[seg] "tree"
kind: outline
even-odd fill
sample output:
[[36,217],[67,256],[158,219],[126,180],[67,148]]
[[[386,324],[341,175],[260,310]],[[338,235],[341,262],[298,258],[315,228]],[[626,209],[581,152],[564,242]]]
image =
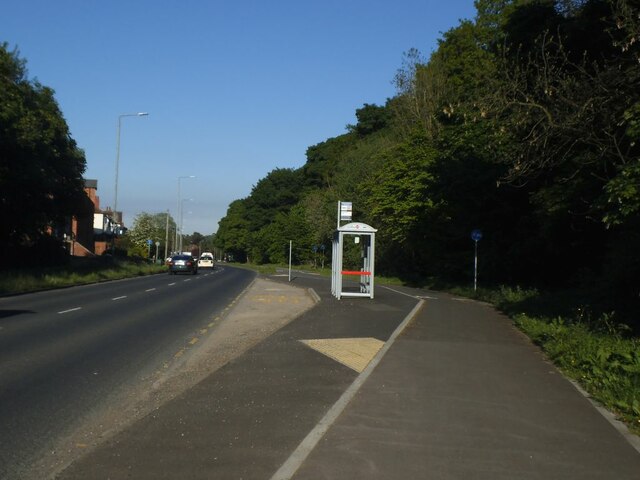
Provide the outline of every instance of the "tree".
[[615,29],[615,15],[610,2],[594,0],[587,3],[572,17],[564,17],[552,8],[543,9],[539,6],[522,7],[514,12],[507,28],[528,40],[511,46],[505,52],[502,68],[504,81],[495,89],[495,111],[499,129],[505,130],[520,142],[515,156],[504,160],[511,166],[507,180],[517,185],[537,180],[542,189],[536,198],[548,209],[568,209],[581,216],[611,222],[627,209],[630,204],[621,201],[634,193],[626,187],[626,178],[636,180],[633,165],[637,162],[640,149],[633,136],[634,109],[640,100],[640,66],[633,50],[620,51],[615,45],[625,42],[626,34]]
[[[126,235],[131,243],[129,253],[135,255],[147,257],[149,252],[148,242],[150,239],[153,243],[151,250],[152,255],[155,254],[156,246],[156,242],[160,243],[159,251],[161,250],[164,255],[165,241],[167,234],[167,217],[168,213],[161,213],[151,214],[146,212],[142,212],[135,217],[132,227],[129,229]],[[169,215],[169,228],[171,231],[171,226],[175,226],[175,222]],[[167,250],[170,250],[167,245]]]
[[368,192],[366,209],[377,227],[384,231],[387,236],[392,240],[410,248],[406,243],[412,232],[416,227],[423,214],[433,206],[428,189],[429,183],[432,178],[429,169],[434,160],[437,153],[426,137],[415,137],[411,141],[407,141],[387,153],[388,157],[386,163],[371,181],[363,186]]
[[[8,44],[0,44],[0,218],[0,242],[4,247],[2,254],[4,258],[11,249],[32,245],[51,231],[68,224],[73,215],[85,213],[79,210],[86,204],[82,201],[85,197],[83,175],[86,165],[84,154],[70,135],[69,129],[55,100],[53,90],[27,78],[26,61],[20,58],[17,50],[9,51]],[[15,252],[7,258],[15,257]]]
[[252,251],[252,257],[256,263],[271,263],[282,264],[287,262],[289,257],[289,246],[292,241],[294,249],[292,261],[297,264],[310,259],[312,255],[312,239],[311,230],[306,220],[306,213],[304,208],[300,203],[286,213],[278,213],[273,221],[258,232],[256,236]]
[[374,105],[365,103],[362,108],[356,110],[356,117],[358,121],[356,125],[349,125],[348,128],[350,131],[354,132],[360,136],[366,136],[382,129],[388,126],[390,122],[390,113],[387,107]]
[[247,212],[252,231],[257,231],[274,219],[277,213],[282,213],[286,212],[300,200],[303,189],[302,177],[300,171],[292,169],[280,168],[276,168],[270,172],[253,187],[251,194],[247,200],[249,208]]
[[226,254],[230,254],[238,261],[245,261],[248,255],[251,236],[249,221],[247,220],[248,206],[248,199],[234,200],[229,206],[226,214],[219,222],[219,227],[216,235],[215,242],[216,247]]

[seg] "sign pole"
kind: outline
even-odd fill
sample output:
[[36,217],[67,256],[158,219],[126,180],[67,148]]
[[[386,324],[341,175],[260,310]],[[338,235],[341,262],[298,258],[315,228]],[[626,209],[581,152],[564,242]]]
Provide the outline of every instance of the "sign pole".
[[478,261],[477,254],[478,242],[476,239],[475,244],[475,249],[474,268],[474,292],[477,291],[477,265]]
[[471,237],[475,244],[474,267],[474,292],[477,291],[477,281],[478,259],[478,243],[482,238],[482,231],[478,229],[474,229],[471,233]]
[[292,256],[292,240],[290,240],[289,251],[289,264],[288,281],[291,282],[291,274]]

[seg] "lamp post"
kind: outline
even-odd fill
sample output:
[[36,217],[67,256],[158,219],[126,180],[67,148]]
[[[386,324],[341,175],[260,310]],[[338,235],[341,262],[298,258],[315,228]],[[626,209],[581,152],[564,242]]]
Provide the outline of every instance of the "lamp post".
[[187,199],[182,199],[180,203],[179,217],[180,227],[179,246],[179,250],[180,254],[182,252],[183,244],[183,210],[184,202],[187,201],[193,201],[192,197]]
[[169,230],[169,210],[167,210],[166,214],[166,218],[165,239],[165,245],[163,261],[167,258],[168,254],[168,250]]
[[[192,178],[196,178],[195,174],[188,176],[178,176],[177,199],[177,210],[176,215],[177,213],[178,218],[177,220],[181,222],[181,198],[180,187],[181,183],[180,183],[182,179]],[[181,225],[178,223],[176,223],[175,239],[174,244],[174,248],[177,248],[178,244],[178,238],[179,233],[178,232],[180,227],[180,236],[181,234]],[[182,246],[180,244],[180,252]]]
[[136,116],[140,117],[150,115],[146,112],[137,112],[139,113],[122,114],[118,116],[117,137],[116,163],[115,168],[115,184],[114,207],[114,220],[117,215],[118,207],[118,188],[119,168],[120,146],[120,142],[121,122],[123,117]]

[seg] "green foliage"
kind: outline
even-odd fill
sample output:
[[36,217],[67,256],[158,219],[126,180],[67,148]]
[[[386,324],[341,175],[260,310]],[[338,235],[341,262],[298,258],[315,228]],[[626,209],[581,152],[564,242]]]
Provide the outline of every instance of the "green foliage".
[[[169,213],[161,213],[151,214],[146,212],[142,212],[135,217],[132,227],[129,229],[126,236],[130,243],[128,253],[135,256],[145,257],[149,256],[149,251],[152,256],[155,255],[156,247],[156,242],[160,242],[159,250],[164,254],[166,237],[169,236],[169,243],[172,244],[173,239],[167,233],[175,230],[175,222],[171,217]],[[153,243],[150,251],[147,242],[150,239]],[[173,249],[167,247],[168,252]],[[169,221],[167,231],[167,218]]]
[[[640,307],[640,256],[627,246],[636,243],[640,213],[640,87],[640,40],[637,34],[639,6],[627,0],[562,0],[543,2],[511,0],[476,0],[477,18],[463,21],[444,33],[435,52],[426,60],[417,49],[409,49],[394,79],[398,93],[383,106],[365,104],[354,112],[358,121],[343,134],[307,148],[307,163],[298,170],[276,169],[257,183],[248,198],[233,203],[220,223],[216,245],[242,261],[248,257],[257,263],[283,260],[283,246],[300,231],[300,246],[324,244],[328,248],[335,222],[337,200],[353,201],[355,219],[377,227],[377,271],[415,282],[435,278],[442,282],[472,282],[474,245],[468,235],[477,227],[485,234],[479,245],[479,279],[482,285],[514,284],[550,288],[589,287],[598,292],[632,327],[640,322],[631,312]],[[309,261],[302,253],[297,261]]]
[[306,213],[303,205],[297,205],[287,213],[278,213],[274,221],[260,230],[254,237],[250,258],[253,263],[259,264],[268,263],[283,264],[288,262],[290,241],[293,243],[292,261],[296,264],[308,261],[312,255],[312,238],[311,231],[306,221]]
[[353,131],[360,136],[366,136],[382,129],[389,125],[391,118],[389,110],[386,108],[371,104],[365,104],[362,108],[356,110],[356,117],[358,121],[357,125],[353,126],[348,126],[349,130]]
[[297,170],[289,169],[282,169],[278,168],[270,172],[265,178],[260,180],[253,188],[250,196],[247,200],[248,208],[246,212],[252,230],[258,230],[274,219],[277,214],[286,212],[300,200],[303,188],[301,172]]
[[308,148],[306,153],[307,159],[306,163],[302,168],[302,172],[307,186],[315,187],[330,188],[334,187],[334,180],[337,168],[340,163],[345,150],[349,149],[353,144],[355,140],[353,136],[349,135],[344,135],[326,141]]
[[411,236],[411,232],[419,228],[419,223],[429,212],[433,207],[433,202],[429,197],[429,185],[433,179],[429,169],[433,163],[437,152],[425,137],[416,137],[384,153],[384,164],[373,178],[361,187],[367,191],[366,200],[366,208],[373,222],[389,239],[409,247],[406,243]]
[[603,220],[608,225],[619,225],[625,222],[631,215],[640,213],[640,159],[632,163],[621,165],[618,169],[619,173],[603,187],[607,195],[607,200],[610,205],[609,212],[605,214]]
[[216,247],[225,252],[232,255],[236,260],[242,262],[246,260],[250,242],[251,233],[249,221],[247,219],[248,203],[246,199],[233,201],[229,206],[226,215],[220,220],[215,242]]
[[104,281],[161,273],[166,271],[166,267],[162,265],[156,265],[146,262],[130,260],[124,261],[115,261],[108,257],[99,258],[76,258],[71,264],[61,267],[41,267],[32,269],[8,270],[0,273],[0,291],[1,295],[24,293],[71,286],[89,284]]
[[[74,214],[84,213],[85,202],[84,183],[82,176],[85,169],[85,157],[70,135],[69,129],[55,100],[53,90],[27,78],[26,62],[19,58],[17,50],[10,52],[6,43],[0,45],[0,219],[0,243],[5,247],[0,255],[5,255],[15,248],[32,245],[41,237],[48,234],[48,228],[56,229],[64,226]],[[11,260],[11,254],[4,261]]]

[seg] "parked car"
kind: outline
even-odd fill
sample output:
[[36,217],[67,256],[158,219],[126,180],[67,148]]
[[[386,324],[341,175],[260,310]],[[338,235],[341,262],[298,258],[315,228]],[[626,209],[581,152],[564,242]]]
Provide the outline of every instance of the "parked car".
[[171,257],[170,261],[168,263],[168,274],[186,273],[197,274],[198,269],[198,265],[196,260],[190,255],[176,255]]
[[198,267],[201,268],[209,268],[213,269],[215,265],[214,260],[213,254],[208,252],[203,252],[198,261]]

